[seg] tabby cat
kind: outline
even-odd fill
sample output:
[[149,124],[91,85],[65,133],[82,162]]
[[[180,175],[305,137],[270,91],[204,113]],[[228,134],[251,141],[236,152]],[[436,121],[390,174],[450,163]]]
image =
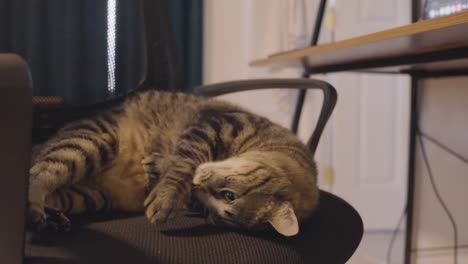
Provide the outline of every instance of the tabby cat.
[[298,234],[299,222],[307,218],[317,206],[319,193],[316,182],[316,167],[311,154],[303,143],[286,129],[264,118],[227,103],[180,93],[168,93],[153,91],[146,91],[129,98],[122,104],[90,118],[71,123],[60,129],[56,135],[33,152],[30,174],[28,213],[28,225],[35,231],[68,231],[71,223],[65,215],[70,215],[102,211],[144,212],[151,223],[165,222],[194,199],[206,209],[208,220],[213,224],[255,229],[270,225],[280,233],[286,236]]

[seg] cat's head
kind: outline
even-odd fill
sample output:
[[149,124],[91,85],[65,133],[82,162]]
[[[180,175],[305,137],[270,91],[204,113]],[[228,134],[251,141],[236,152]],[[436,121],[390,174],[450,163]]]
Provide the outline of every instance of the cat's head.
[[299,222],[308,216],[317,205],[318,193],[315,177],[315,168],[302,164],[282,153],[268,152],[254,152],[235,157],[222,161],[204,163],[197,168],[193,181],[194,189],[194,194],[208,211],[208,219],[214,224],[227,225],[250,229],[261,229],[269,224],[280,233],[286,236],[291,236],[297,234],[299,230]]

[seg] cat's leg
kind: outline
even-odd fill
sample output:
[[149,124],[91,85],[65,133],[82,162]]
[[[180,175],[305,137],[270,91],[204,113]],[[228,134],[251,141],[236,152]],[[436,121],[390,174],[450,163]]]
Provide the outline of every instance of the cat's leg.
[[111,206],[108,197],[98,187],[87,184],[82,184],[78,183],[66,188],[61,188],[46,196],[44,211],[45,210],[48,219],[46,229],[51,232],[66,232],[70,230],[71,224],[66,215],[75,215],[87,212],[96,212],[109,210]]
[[144,167],[147,172],[157,171],[161,174],[159,182],[152,190],[147,197],[144,203],[147,218],[152,222],[164,222],[171,217],[190,200],[192,184],[192,178],[197,167],[201,164],[215,159],[220,152],[229,152],[228,148],[223,139],[224,128],[229,127],[228,131],[232,131],[232,126],[226,126],[229,116],[224,119],[219,116],[214,116],[210,114],[203,115],[182,133],[175,145],[175,149],[173,153],[162,158],[157,155],[151,155],[144,160]]
[[59,210],[65,214],[74,215],[81,214],[87,212],[91,213],[105,211],[110,209],[111,205],[108,197],[99,187],[88,184],[84,184],[78,183],[66,188],[62,188],[54,192],[50,195],[46,197],[46,206],[52,208]]
[[[175,215],[175,213],[187,203],[190,197],[190,192],[191,184],[190,179],[195,170],[197,165],[193,162],[176,155],[169,155],[159,160],[159,164],[156,169],[147,164],[144,165],[146,172],[154,178],[160,180],[151,191],[145,200],[144,205],[146,209],[146,216],[152,223],[157,222],[164,222],[169,218]],[[168,166],[163,169],[161,165],[161,162]],[[147,162],[149,157],[145,159]]]
[[110,114],[104,114],[93,119],[83,120],[70,124],[63,129],[54,137],[43,145],[33,158],[32,165],[30,172],[28,206],[28,226],[37,231],[45,229],[53,219],[48,216],[48,212],[45,208],[46,197],[59,189],[70,186],[88,177],[98,173],[111,162],[117,153],[117,144],[116,125],[114,117]]

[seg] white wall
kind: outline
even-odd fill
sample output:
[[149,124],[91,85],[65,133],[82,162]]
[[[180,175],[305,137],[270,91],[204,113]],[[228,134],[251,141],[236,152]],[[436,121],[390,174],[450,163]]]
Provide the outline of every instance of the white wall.
[[[467,119],[468,113],[468,78],[446,78],[426,80],[422,82],[421,107],[421,117],[420,122],[421,130],[464,156],[468,158],[468,123]],[[416,186],[415,199],[414,238],[414,248],[453,246],[453,233],[448,219],[435,197],[431,187],[428,174],[423,162],[419,144],[416,162]],[[458,225],[459,237],[459,244],[468,244],[468,194],[467,190],[468,184],[468,165],[453,157],[429,141],[424,141],[427,153],[434,176],[440,192],[453,214]],[[452,263],[452,250],[414,254],[416,263]],[[460,250],[459,263],[468,263],[468,249]]]
[[[287,1],[281,0],[205,0],[204,7],[204,84],[225,81],[258,78],[296,78],[300,76],[302,70],[298,68],[289,68],[267,67],[255,68],[248,65],[250,61],[278,52],[286,48],[284,42],[287,37],[281,29],[285,23],[285,17],[279,15],[285,10],[281,10]],[[267,117],[283,126],[290,128],[296,100],[297,90],[271,90],[264,91],[246,92],[223,96],[224,99],[240,105],[250,110]],[[308,13],[315,14],[315,5],[313,4],[316,0],[308,1]],[[313,19],[313,14],[306,18]],[[305,140],[309,135],[304,135]],[[312,25],[309,20],[308,26]]]

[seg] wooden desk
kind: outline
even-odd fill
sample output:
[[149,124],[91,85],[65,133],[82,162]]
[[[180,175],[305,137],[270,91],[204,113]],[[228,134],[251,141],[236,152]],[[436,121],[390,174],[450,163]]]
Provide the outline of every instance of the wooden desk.
[[371,69],[375,71],[429,74],[440,75],[445,73],[462,71],[468,73],[468,11],[449,16],[418,22],[404,26],[346,40],[271,55],[267,58],[256,60],[249,64],[253,66],[259,66],[285,62],[302,60],[307,68],[313,73],[320,73],[355,70]]

